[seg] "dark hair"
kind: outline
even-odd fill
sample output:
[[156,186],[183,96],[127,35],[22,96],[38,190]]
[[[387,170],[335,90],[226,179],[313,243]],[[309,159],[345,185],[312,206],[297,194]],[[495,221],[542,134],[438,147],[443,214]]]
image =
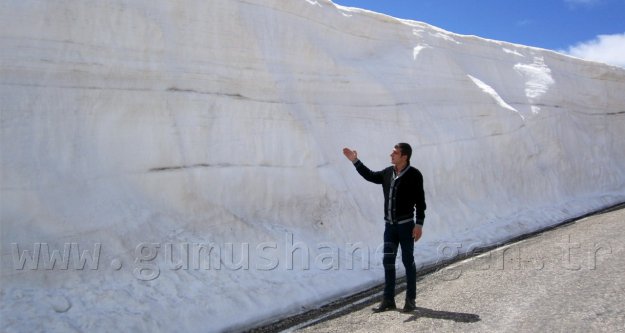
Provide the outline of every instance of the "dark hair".
[[412,154],[412,150],[411,146],[407,143],[399,143],[394,146],[394,147],[400,150],[401,155],[405,155],[407,156],[407,160],[409,163]]

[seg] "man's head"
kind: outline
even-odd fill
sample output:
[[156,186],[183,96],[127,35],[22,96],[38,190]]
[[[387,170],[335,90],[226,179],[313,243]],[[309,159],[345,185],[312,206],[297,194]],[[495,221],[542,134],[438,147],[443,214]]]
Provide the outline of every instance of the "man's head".
[[391,156],[391,163],[395,165],[406,163],[406,164],[410,164],[410,158],[412,154],[412,150],[411,146],[407,143],[399,143],[394,146],[393,151],[390,156]]

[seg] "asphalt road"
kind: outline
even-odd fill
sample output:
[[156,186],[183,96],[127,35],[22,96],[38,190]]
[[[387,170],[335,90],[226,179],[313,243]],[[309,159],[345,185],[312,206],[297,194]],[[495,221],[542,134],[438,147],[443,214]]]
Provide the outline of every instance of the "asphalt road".
[[[410,313],[395,311],[373,314],[371,301],[351,305],[350,313],[317,322],[313,325],[297,329],[296,332],[498,332],[508,331],[517,332],[625,332],[625,208],[611,212],[592,216],[541,234],[448,266],[434,273],[419,277],[417,284],[417,311]],[[405,296],[403,292],[396,297],[397,306],[401,308]]]

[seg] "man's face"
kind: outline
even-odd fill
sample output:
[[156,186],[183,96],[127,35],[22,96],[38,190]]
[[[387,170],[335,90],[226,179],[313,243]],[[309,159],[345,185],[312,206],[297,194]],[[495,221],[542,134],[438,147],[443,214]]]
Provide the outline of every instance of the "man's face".
[[394,148],[390,155],[391,159],[391,164],[396,165],[406,161],[407,157],[406,155],[401,156],[401,150],[398,148]]

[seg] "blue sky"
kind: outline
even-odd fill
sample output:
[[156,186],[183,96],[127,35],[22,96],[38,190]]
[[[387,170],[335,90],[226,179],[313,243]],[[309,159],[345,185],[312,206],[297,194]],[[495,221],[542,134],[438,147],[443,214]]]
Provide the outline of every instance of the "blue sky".
[[[625,66],[625,0],[446,0],[332,0],[336,3],[345,6],[363,8],[397,17],[425,22],[452,32],[477,36],[565,52],[583,58],[596,58],[591,59]],[[603,56],[607,59],[595,59]]]

